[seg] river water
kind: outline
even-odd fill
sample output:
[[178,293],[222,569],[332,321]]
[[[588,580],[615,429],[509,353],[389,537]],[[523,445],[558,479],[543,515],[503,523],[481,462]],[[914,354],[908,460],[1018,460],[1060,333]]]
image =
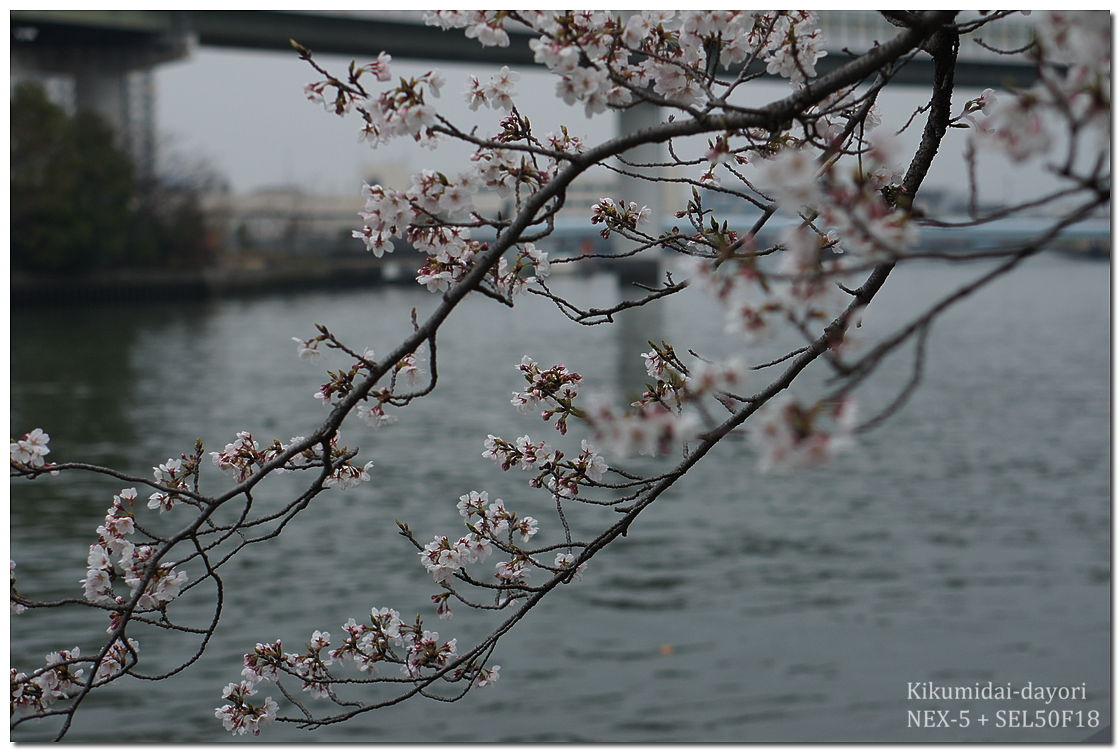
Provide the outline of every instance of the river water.
[[[1102,727],[1110,724],[1109,267],[1048,256],[1038,258],[941,317],[929,339],[925,380],[909,404],[834,466],[793,475],[760,476],[748,443],[726,441],[592,563],[583,581],[561,587],[498,645],[501,681],[452,705],[416,700],[311,733],[273,725],[260,740],[349,741],[1075,741],[1097,732],[1095,728],[996,728],[996,710],[1099,710]],[[577,368],[592,382],[612,386],[643,376],[640,354],[649,336],[714,350],[723,327],[715,310],[702,299],[668,299],[663,313],[623,316],[618,327],[579,328],[545,305],[526,305],[512,318],[490,300],[468,300],[448,323],[440,342],[441,384],[436,394],[401,413],[401,422],[378,433],[357,422],[343,436],[376,462],[375,480],[357,491],[325,494],[278,539],[250,550],[226,573],[227,601],[221,629],[203,660],[165,683],[131,681],[92,695],[68,738],[72,741],[123,742],[221,741],[229,738],[213,717],[222,686],[238,676],[241,652],[276,638],[300,646],[313,628],[330,630],[376,605],[424,615],[464,646],[494,621],[459,608],[452,622],[436,622],[428,596],[436,590],[393,524],[406,519],[422,539],[456,530],[455,500],[469,489],[487,490],[556,531],[548,500],[479,456],[486,433],[551,439],[542,423],[509,407],[521,354]],[[42,425],[52,436],[52,458],[114,465],[140,475],[201,439],[219,449],[239,430],[285,439],[318,426],[324,411],[312,397],[326,365],[299,362],[290,337],[313,335],[312,322],[325,322],[354,345],[386,352],[406,329],[410,309],[431,310],[436,299],[420,289],[382,288],[360,291],[137,306],[15,310],[12,315],[12,433]],[[11,546],[22,588],[40,598],[80,595],[86,549],[119,483],[75,474],[12,486]],[[980,272],[976,266],[917,264],[899,269],[864,318],[868,342]],[[48,650],[77,645],[91,651],[103,625],[80,610],[12,617],[12,665],[33,669]],[[908,681],[947,685],[1085,685],[1086,700],[1054,703],[908,700]],[[911,362],[905,353],[892,357],[862,391],[868,416],[908,380]],[[986,726],[908,728],[909,710],[965,709],[990,716]],[[575,297],[600,305],[618,293],[613,277],[559,281]],[[140,637],[152,670],[171,665],[167,637]],[[609,516],[579,509],[568,511],[577,534],[589,534]],[[13,733],[16,740],[45,738],[50,728],[28,724]],[[205,618],[184,601],[180,613]]]

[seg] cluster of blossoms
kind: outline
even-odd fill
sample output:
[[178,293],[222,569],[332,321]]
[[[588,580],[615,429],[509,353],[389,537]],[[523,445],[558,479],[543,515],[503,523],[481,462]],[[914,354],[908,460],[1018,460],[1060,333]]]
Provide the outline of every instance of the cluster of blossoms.
[[408,632],[397,611],[387,608],[372,608],[369,624],[359,624],[352,617],[342,627],[346,636],[341,644],[328,654],[332,659],[342,661],[352,661],[359,671],[366,673],[375,672],[377,663],[392,657],[392,645],[402,645],[404,637]]
[[583,379],[579,373],[571,372],[562,363],[543,370],[536,361],[525,354],[518,366],[528,384],[527,388],[522,391],[514,393],[510,403],[522,413],[543,408],[540,414],[542,419],[546,421],[556,418],[556,429],[563,434],[567,432],[567,421],[569,416],[577,414],[573,402],[579,392],[577,386]]
[[215,465],[223,472],[229,475],[238,483],[243,482],[253,473],[254,467],[262,465],[275,457],[275,445],[262,451],[250,433],[245,431],[236,433],[236,441],[227,444],[221,452],[211,452],[210,455]]
[[215,717],[222,721],[224,728],[235,735],[243,735],[247,733],[259,735],[262,725],[275,719],[278,712],[278,704],[270,697],[265,698],[264,703],[256,704],[247,699],[257,694],[256,683],[247,680],[226,685],[222,693],[222,699],[230,701],[215,710]]
[[[86,577],[80,581],[83,586],[85,598],[92,603],[124,605],[128,600],[114,593],[113,583],[120,578],[134,596],[147,577],[157,549],[150,545],[137,545],[128,538],[136,532],[131,508],[137,496],[136,488],[128,488],[115,495],[102,524],[97,529],[99,540],[88,549]],[[151,575],[137,602],[137,607],[142,610],[160,609],[178,596],[188,577],[185,572],[175,570],[174,565],[160,564]],[[161,465],[156,473],[168,471],[167,465]]]
[[[371,460],[363,465],[356,465],[347,460],[339,463],[323,483],[324,489],[337,486],[344,491],[358,487],[361,483],[371,481],[370,472],[374,465]],[[334,443],[332,439],[332,454],[335,450]],[[339,451],[340,454],[345,452],[345,448]]]
[[[137,530],[134,520],[134,508],[138,495],[135,488],[125,488],[116,495],[102,522],[96,529],[98,540],[88,548],[86,576],[80,581],[86,601],[116,608],[110,612],[108,632],[113,634],[119,627],[125,610],[133,599],[138,611],[164,610],[167,604],[178,597],[189,578],[186,572],[177,570],[174,564],[154,563],[158,547],[132,540]],[[77,684],[83,671],[71,668],[79,658],[79,649],[47,655],[47,667],[30,676],[12,669],[12,708],[32,708],[40,710],[65,697]],[[171,458],[152,469],[155,481],[166,489],[152,494],[147,505],[151,509],[170,510],[180,497],[177,491],[187,491],[189,478],[197,471],[197,457]],[[140,646],[136,640],[117,637],[96,669],[93,681],[106,682],[118,677],[135,659]],[[27,608],[14,599],[15,562],[10,562],[12,591],[11,613],[21,613]],[[41,432],[32,437],[34,445],[45,445],[46,435]],[[116,582],[128,587],[128,598],[114,591]]]
[[[356,380],[360,373],[365,367],[365,363],[357,362],[348,369],[331,370],[327,370],[328,381],[321,385],[313,394],[314,398],[320,400],[323,406],[329,408],[335,407],[339,400],[343,399],[353,390]],[[367,351],[368,356],[373,354]]]
[[[293,445],[305,440],[300,436],[292,437],[286,444],[277,439],[267,446],[261,448],[249,432],[237,432],[235,441],[227,444],[221,452],[211,452],[210,455],[216,467],[233,478],[237,482],[242,482],[251,476],[255,468],[260,468],[282,455]],[[283,466],[276,469],[279,474],[313,467],[321,461],[312,447],[287,461]],[[347,453],[346,447],[338,447],[338,436],[331,440],[332,457],[338,457]],[[338,469],[344,474],[349,474],[344,465]]]
[[[471,157],[472,173],[482,186],[504,198],[519,198],[535,191],[546,184],[554,176],[557,163],[550,158],[542,163],[536,156],[505,149],[494,149],[481,147]],[[504,128],[496,140],[510,140],[510,133]],[[527,133],[521,137],[530,138]]]
[[842,306],[836,281],[838,274],[842,271],[839,259],[827,259],[823,256],[833,243],[834,233],[822,236],[803,225],[798,225],[784,233],[782,243],[785,250],[781,257],[770,287],[773,298],[797,325],[808,327],[811,323],[828,320]]
[[[768,72],[786,78],[797,84],[815,76],[815,62],[825,56],[824,42],[815,13],[808,11],[788,11],[772,13],[752,13],[754,25],[752,32],[759,36],[759,29],[767,32],[760,44]],[[709,29],[709,38],[721,33],[727,35],[727,30],[718,25]],[[732,31],[730,38],[737,38]]]
[[[419,616],[414,624],[405,624],[396,610],[374,607],[367,623],[360,623],[351,617],[341,628],[346,637],[333,648],[330,633],[317,630],[313,632],[303,653],[285,652],[281,641],[257,644],[252,652],[244,654],[241,681],[226,685],[221,696],[227,703],[215,709],[215,716],[221,720],[226,729],[236,735],[248,733],[259,734],[262,725],[277,718],[278,705],[270,696],[258,704],[248,698],[258,695],[260,684],[280,681],[286,675],[300,679],[302,691],[316,698],[331,698],[331,683],[335,680],[328,669],[337,661],[339,665],[351,664],[362,673],[375,673],[378,663],[399,664],[402,675],[411,679],[424,679],[424,670],[440,670],[457,658],[457,640],[441,641],[438,633],[425,629]],[[497,680],[500,666],[487,668],[471,663],[455,671],[450,680],[470,678],[477,687],[492,684]]]
[[651,350],[641,354],[648,375],[654,380],[647,384],[646,392],[631,406],[639,408],[648,403],[659,403],[679,410],[688,396],[685,389],[688,379],[687,372],[676,356],[671,346],[663,342],[661,346],[654,345],[651,341]]
[[387,388],[371,391],[369,396],[374,402],[364,402],[357,407],[356,412],[359,418],[375,429],[395,423],[399,420],[396,416],[386,413],[384,406],[392,397],[391,391]]
[[169,458],[166,462],[152,468],[155,481],[169,490],[153,492],[149,497],[147,505],[148,509],[159,509],[161,513],[172,509],[177,502],[181,500],[181,495],[176,491],[189,491],[188,479],[194,474],[196,466],[192,458],[182,456],[178,458]]
[[[533,11],[516,14],[516,18],[541,36],[529,41],[536,62],[544,65],[558,76],[557,95],[569,104],[582,103],[589,117],[610,107],[624,107],[633,100],[632,90],[650,87],[657,94],[689,105],[705,97],[709,50],[719,49],[719,62],[725,67],[744,62],[752,56],[765,62],[769,72],[799,83],[815,75],[815,62],[825,54],[815,14],[809,12],[683,11],[641,11],[624,19],[604,11]],[[427,15],[426,22],[446,28],[467,28],[467,36],[494,45],[506,45],[510,41],[502,26],[509,14],[502,12],[437,11]]]
[[508,34],[503,27],[507,13],[503,11],[439,11],[425,15],[425,21],[430,25],[437,25],[445,30],[455,28],[465,28],[465,37],[478,40],[483,47],[507,47],[510,41]]
[[876,261],[891,260],[903,253],[918,241],[918,231],[907,210],[896,208],[885,198],[884,192],[897,191],[903,175],[897,165],[897,142],[887,137],[873,138],[858,168],[846,171],[834,168],[827,172],[827,194],[819,207],[821,222],[835,231],[842,240],[839,247],[857,257]]
[[[482,147],[471,157],[471,169],[453,176],[426,169],[415,175],[409,189],[400,191],[370,184],[362,188],[366,203],[359,215],[364,225],[352,233],[377,257],[394,251],[394,240],[403,240],[428,257],[417,272],[416,281],[432,292],[446,291],[472,268],[475,256],[489,247],[487,243],[472,239],[470,229],[460,223],[474,219],[473,196],[481,190],[492,190],[505,197],[517,191],[520,196],[532,193],[552,179],[558,160],[550,158],[541,160],[532,155]],[[365,134],[377,145],[402,129],[420,129],[413,135],[430,142],[436,135],[428,127],[433,117],[424,100],[424,91],[436,93],[443,80],[438,73],[427,73],[377,97],[356,104],[366,119]],[[488,281],[495,290],[509,297],[522,291],[530,281],[523,272],[530,266],[537,279],[548,274],[547,255],[527,243],[512,264],[502,260]],[[512,87],[518,76],[505,67],[486,84],[474,79],[466,95],[473,108],[485,105],[501,110],[513,110]],[[539,144],[531,132],[527,120],[512,114],[504,122],[498,141],[526,139]],[[564,132],[546,137],[556,148],[578,151],[581,142]],[[301,358],[312,358],[317,351],[317,341],[296,339]]]
[[612,231],[635,231],[638,224],[648,218],[650,209],[645,206],[639,207],[635,202],[615,201],[608,197],[601,197],[592,207],[591,224],[603,223],[604,227],[599,234],[604,238],[609,238]]
[[329,632],[314,630],[306,646],[307,650],[302,654],[284,654],[286,668],[302,680],[302,690],[315,698],[324,699],[330,697],[330,679],[329,668],[334,662],[328,651],[325,657],[322,652],[331,645]]
[[651,344],[651,350],[641,354],[648,374],[654,382],[647,383],[645,393],[625,409],[620,409],[606,395],[596,394],[589,400],[584,415],[594,428],[596,438],[610,453],[622,456],[666,454],[683,443],[698,437],[701,429],[702,401],[711,396],[722,402],[744,386],[749,368],[737,357],[721,361],[698,360],[692,367],[686,367],[669,344]]
[[679,413],[687,403],[695,403],[709,395],[720,396],[744,386],[748,367],[737,357],[722,361],[699,360],[691,368],[687,368],[670,345],[664,342],[657,346],[651,342],[651,351],[641,354],[647,373],[653,380],[640,398],[630,406],[638,409],[656,403]]
[[71,650],[63,650],[52,652],[46,655],[44,668],[29,676],[12,668],[10,672],[10,705],[12,714],[22,710],[43,711],[56,702],[66,698],[72,690],[81,686],[84,670],[74,667],[80,656],[80,649],[76,646]]
[[646,403],[635,409],[620,411],[612,401],[601,395],[594,395],[589,401],[586,412],[588,419],[595,428],[597,441],[601,443],[613,454],[623,456],[664,454],[683,443],[696,437],[700,428],[700,418],[692,411],[679,412],[657,402]]
[[[548,473],[545,478],[546,486],[555,493],[564,497],[575,497],[578,493],[580,485],[589,482],[600,482],[608,469],[608,465],[596,447],[585,439],[582,439],[580,453],[573,459],[562,462],[563,455],[559,452],[551,467],[546,468]],[[538,478],[530,483],[539,482]]]
[[403,237],[412,219],[420,213],[413,209],[412,200],[407,194],[380,186],[364,184],[363,189],[365,203],[363,211],[358,214],[363,219],[364,225],[362,229],[353,231],[353,236],[362,239],[367,249],[376,257],[380,258],[383,254],[395,250],[390,238]]
[[134,639],[130,638],[126,641],[118,638],[109,649],[102,661],[95,676],[95,681],[106,681],[120,675],[130,663],[134,661],[139,649],[139,643]]
[[[451,178],[441,172],[426,169],[412,176],[412,183],[406,194],[415,212],[415,221],[411,223],[410,232],[407,237],[419,250],[440,258],[456,258],[469,248],[466,242],[470,237],[464,232],[452,233],[436,227],[424,233],[424,225],[437,218],[452,222],[470,217],[473,206],[473,197],[482,187],[477,175],[471,170]],[[454,246],[441,256],[441,245],[446,242]]]
[[438,632],[424,630],[418,635],[414,634],[407,644],[406,660],[402,670],[407,676],[418,677],[422,675],[423,669],[441,669],[456,658],[457,640],[453,639],[441,642]]
[[407,79],[402,78],[396,87],[355,101],[354,108],[361,113],[365,122],[362,132],[362,137],[375,146],[388,142],[394,138],[408,136],[427,148],[434,148],[438,142],[438,135],[430,128],[437,123],[435,108],[430,100],[438,98],[445,81],[439,72],[428,72],[419,77]]
[[570,134],[567,126],[561,124],[559,133],[553,132],[549,132],[544,139],[547,146],[553,150],[570,154],[578,154],[583,152],[585,147],[584,141],[581,137]]
[[884,189],[895,188],[902,180],[897,158],[897,144],[892,138],[875,134],[855,170],[845,170],[833,165],[822,167],[808,148],[785,148],[761,166],[762,177],[782,208],[791,212],[811,212],[819,214],[820,221],[842,239],[842,249],[859,257],[878,261],[895,258],[917,241],[917,231],[907,211],[895,207],[884,198]]
[[45,463],[44,457],[50,452],[48,445],[51,437],[40,428],[36,428],[22,436],[19,440],[10,441],[10,462],[16,465],[23,465],[33,468],[49,467],[49,463]]
[[[654,382],[628,410],[619,410],[607,396],[593,395],[585,409],[574,405],[581,376],[560,364],[544,370],[530,356],[524,356],[518,367],[530,385],[525,391],[515,392],[511,403],[523,412],[545,406],[541,414],[546,421],[559,414],[558,428],[564,433],[568,416],[574,415],[588,422],[594,428],[596,441],[613,454],[621,456],[664,454],[674,446],[697,437],[701,421],[696,412],[685,408],[688,403],[696,403],[705,398],[742,387],[748,369],[737,357],[724,362],[700,361],[690,372],[677,358],[671,347],[665,344],[641,355]],[[482,457],[492,460],[505,471],[514,467],[535,473],[529,484],[534,487],[546,486],[560,497],[572,498],[578,495],[580,486],[601,481],[608,466],[596,446],[584,438],[579,456],[569,459],[545,442],[535,443],[527,434],[511,442],[494,435],[488,435]]]
[[[331,79],[311,83],[303,88],[308,100],[325,108],[328,112],[338,115],[342,115],[352,110],[355,103],[361,100],[358,87],[362,75],[366,73],[372,74],[379,82],[388,82],[391,77],[391,56],[382,51],[375,61],[362,66],[356,66],[352,69],[350,81],[353,86],[345,86],[341,82]],[[328,88],[333,90],[333,96],[328,96],[327,92]]]
[[27,607],[21,603],[16,598],[16,577],[14,572],[16,565],[15,561],[10,559],[10,615],[17,615],[26,611]]
[[[558,93],[567,103],[583,103],[590,114],[632,102],[631,88],[651,87],[658,94],[683,102],[702,99],[709,51],[718,44],[721,64],[733,65],[754,57],[765,61],[770,71],[797,81],[813,76],[816,59],[823,55],[815,14],[804,12],[749,13],[736,11],[688,12],[643,11],[624,20],[603,11],[569,12],[439,11],[426,15],[426,22],[445,28],[466,28],[468,36],[490,45],[508,45],[507,22],[518,21],[541,35],[530,43],[536,59],[559,76]],[[416,175],[409,191],[396,191],[379,186],[366,186],[362,228],[353,232],[376,257],[393,250],[395,239],[400,237],[430,256],[417,274],[417,282],[434,292],[443,292],[464,276],[485,244],[472,240],[468,228],[452,224],[472,214],[474,193],[486,188],[505,196],[524,187],[526,195],[549,182],[559,162],[519,152],[482,147],[472,156],[473,169],[454,178],[428,170]],[[376,96],[358,97],[340,82],[321,82],[314,87],[335,85],[348,108],[353,100],[366,119],[365,133],[376,145],[395,135],[410,134],[425,141],[434,138],[428,94],[437,94],[443,78],[430,72]],[[464,95],[473,110],[483,106],[511,112],[497,141],[523,140],[539,144],[513,106],[513,87],[519,76],[505,66],[485,82],[473,76]],[[594,208],[593,222],[604,224],[603,235],[619,229],[634,230],[648,209],[604,198]],[[495,268],[494,289],[510,296],[524,288],[519,262]],[[564,131],[545,138],[554,149],[578,152],[583,146]],[[388,58],[360,69],[376,72],[378,80],[389,80]],[[540,266],[534,264],[536,277],[543,277]]]
[[[363,188],[367,204],[360,214],[364,227],[353,232],[377,258],[394,250],[393,239],[403,239],[428,257],[417,273],[417,282],[432,292],[445,291],[471,269],[475,257],[488,248],[488,243],[472,239],[470,229],[452,224],[469,217],[473,211],[473,195],[487,188],[505,196],[524,183],[533,190],[547,182],[552,173],[540,169],[526,156],[494,151],[479,150],[472,158],[473,169],[452,177],[428,169],[414,175],[412,186],[403,192],[376,185]],[[521,272],[530,266],[535,276],[543,278],[550,272],[546,254],[528,242],[521,247],[512,265],[503,259],[490,282],[495,289],[511,295],[521,291],[531,281]]]
[[1028,89],[997,96],[988,88],[966,108],[966,119],[972,127],[972,138],[976,146],[994,146],[1014,161],[1021,162],[1046,154],[1052,149],[1055,140],[1054,125],[1061,118],[1071,121],[1074,129],[1087,129],[1096,134],[1101,145],[1107,145],[1111,130],[1111,27],[1107,15],[1091,11],[1043,11],[1039,15],[1036,31],[1037,55],[1040,61],[1041,80]]
[[740,249],[741,255],[712,262],[701,258],[685,259],[679,267],[701,292],[719,302],[725,310],[725,332],[742,336],[747,343],[754,344],[768,340],[777,330],[777,324],[790,322],[806,333],[814,323],[827,320],[841,306],[835,281],[844,271],[839,258],[831,257],[830,250],[835,244],[835,231],[822,235],[804,225],[797,225],[783,231],[778,249],[782,251],[775,269],[765,270],[751,236],[740,238],[732,230],[717,248],[733,245]]
[[437,258],[429,258],[421,268],[417,270],[416,280],[418,284],[425,286],[429,292],[445,292],[455,283],[464,277],[471,267],[471,263],[476,253],[476,249],[470,248],[463,252],[463,255],[445,261]]
[[[827,463],[837,455],[854,447],[857,410],[854,398],[847,397],[832,405],[818,403],[807,408],[789,397],[779,397],[767,404],[756,417],[755,427],[750,439],[759,452],[759,470],[764,471],[804,469]],[[820,423],[822,418],[832,419],[832,431],[821,430]]]
[[[670,346],[652,344],[651,351],[641,353],[648,375],[655,381],[629,411],[620,411],[605,397],[595,394],[589,401],[584,415],[595,428],[597,437],[611,452],[621,456],[663,454],[698,435],[701,423],[696,413],[688,408],[706,396],[727,397],[744,386],[749,367],[739,358],[718,362],[700,360],[688,369]],[[756,431],[751,435],[759,454],[759,467],[762,472],[778,469],[809,467],[826,462],[855,445],[856,408],[854,399],[847,397],[830,408],[818,404],[807,409],[785,398],[768,404],[755,419]],[[793,283],[785,290],[791,305],[799,297],[811,299],[818,296],[806,279],[791,275]],[[717,296],[729,297],[737,281],[733,278],[712,276],[702,282]],[[509,466],[519,457],[492,436],[488,442],[496,448],[490,451]],[[833,420],[831,432],[821,431],[819,418],[828,416]],[[711,268],[702,261],[701,269]]]
[[[424,379],[425,373],[415,354],[410,353],[399,359],[393,366],[390,378],[390,386],[371,391],[363,398],[363,402],[357,406],[356,412],[361,419],[375,429],[396,422],[397,418],[386,413],[384,405],[392,403],[398,397],[393,393],[398,381],[402,376],[412,386]],[[329,378],[313,395],[326,407],[335,407],[338,401],[351,393],[359,376],[377,362],[374,350],[367,348],[356,362],[349,369],[326,372]],[[319,338],[308,341],[292,338],[297,342],[300,356],[308,350],[307,342],[316,342]],[[275,456],[270,450],[259,456],[263,462]],[[248,457],[254,456],[255,446],[244,455]]]
[[546,279],[551,274],[551,264],[548,258],[548,253],[539,249],[532,243],[524,243],[518,248],[512,264],[508,263],[504,255],[499,261],[498,265],[492,268],[489,281],[494,290],[510,299],[524,292],[527,287],[538,280]]
[[[743,260],[728,261],[717,265],[703,259],[688,259],[682,265],[684,272],[690,275],[692,284],[704,294],[709,295],[721,304],[725,312],[725,332],[742,336],[747,343],[754,344],[768,340],[776,330],[776,324],[782,320],[783,306],[773,294],[773,289],[768,279],[760,270],[752,255]],[[742,247],[752,248],[749,237]]]
[[297,351],[298,357],[302,360],[312,360],[318,358],[320,354],[318,346],[322,339],[322,335],[305,340],[297,337],[292,337],[292,340],[297,343]]
[[[446,536],[438,535],[419,552],[420,562],[437,583],[446,584],[454,574],[471,564],[482,563],[492,554],[494,543],[508,547],[513,546],[513,535],[518,535],[523,543],[527,543],[539,531],[539,522],[530,516],[520,517],[506,507],[500,498],[490,503],[488,493],[473,491],[460,497],[457,508],[468,530],[468,534],[453,542]],[[516,553],[511,561],[498,563],[496,577],[505,583],[521,583],[527,575],[528,560],[523,554]],[[444,598],[437,602],[441,618],[451,618]],[[505,533],[505,543],[498,538]]]
[[581,441],[581,452],[573,459],[566,459],[563,452],[552,447],[546,442],[534,443],[528,435],[522,436],[511,442],[489,434],[484,443],[483,457],[492,460],[504,470],[514,467],[535,473],[528,485],[535,488],[546,487],[558,496],[572,499],[578,495],[580,486],[601,480],[608,467],[603,457],[593,445],[585,439]]
[[513,97],[513,86],[519,78],[519,74],[510,70],[507,66],[503,66],[497,74],[493,75],[485,85],[481,83],[477,77],[472,75],[465,94],[466,100],[471,110],[476,110],[481,106],[485,105],[497,110],[509,111],[514,108]]

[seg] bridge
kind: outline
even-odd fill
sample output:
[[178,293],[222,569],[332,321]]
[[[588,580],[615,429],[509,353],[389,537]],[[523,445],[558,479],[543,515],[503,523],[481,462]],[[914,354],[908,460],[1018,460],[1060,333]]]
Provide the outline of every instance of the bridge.
[[[12,77],[45,77],[54,88],[52,95],[77,107],[92,107],[107,118],[142,170],[154,171],[156,161],[153,70],[158,64],[187,57],[196,46],[290,51],[290,37],[316,52],[373,59],[383,49],[397,59],[489,65],[534,66],[526,32],[510,31],[510,46],[484,48],[459,32],[447,32],[423,24],[418,11],[333,12],[261,11],[125,11],[11,10],[10,14]],[[817,62],[818,73],[825,73],[846,61],[849,49],[858,52],[898,31],[873,11],[828,11],[821,14],[821,25],[830,46],[828,56]],[[959,86],[1028,85],[1034,72],[1019,59],[999,55],[966,37],[962,42],[957,77]],[[1015,15],[981,33],[986,45],[1001,49],[1016,49],[1031,41],[1033,34],[1029,19]],[[618,130],[624,133],[657,122],[658,110],[651,106],[638,106],[619,113]],[[899,83],[926,85],[932,78],[930,58],[920,53],[897,74]],[[655,209],[661,203],[645,181],[637,181],[626,190],[632,198]],[[639,161],[660,161],[660,145],[650,145],[630,156]]]

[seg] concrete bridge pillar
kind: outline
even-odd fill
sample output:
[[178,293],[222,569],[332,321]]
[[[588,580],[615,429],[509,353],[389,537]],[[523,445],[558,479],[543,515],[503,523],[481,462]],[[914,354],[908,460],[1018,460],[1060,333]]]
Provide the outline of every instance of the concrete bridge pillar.
[[128,71],[94,58],[72,71],[74,104],[74,110],[92,110],[103,116],[120,136],[127,136],[129,141],[135,134],[131,133],[131,112]]
[[[663,143],[647,143],[629,150],[622,155],[626,162],[619,166],[629,175],[619,175],[618,198],[649,208],[648,219],[638,229],[653,236],[659,234],[666,220],[666,213],[674,209],[666,194],[667,185],[646,178],[666,175],[665,168],[646,167],[641,165],[663,164],[667,158],[667,149]],[[647,286],[656,285],[660,279],[660,262],[658,250],[650,250],[635,258],[622,260],[618,268],[623,288],[630,294],[640,294],[640,288],[634,288],[631,283],[636,282]],[[646,101],[618,112],[616,132],[621,136],[658,125],[662,120],[661,108]]]
[[[665,198],[664,184],[633,176],[619,175],[619,197],[650,208],[650,224],[645,229],[649,232],[651,227],[659,228],[668,207]],[[624,135],[657,125],[662,121],[661,108],[650,103],[644,102],[618,112],[617,134]],[[665,163],[668,152],[663,143],[647,143],[629,150],[623,156],[627,162],[637,164]],[[665,175],[665,170],[630,166],[622,163],[621,168],[627,172],[647,176]]]
[[[156,171],[156,130],[153,68],[158,64],[185,57],[192,47],[193,38],[185,29],[177,28],[174,15],[154,16],[159,25],[138,31],[117,31],[108,26],[76,30],[61,23],[53,23],[48,11],[47,17],[36,24],[16,24],[19,18],[13,17],[11,57],[13,82],[30,79],[42,82],[53,99],[69,111],[88,108],[102,115],[113,128],[119,144],[133,159],[140,177],[152,177]],[[95,11],[88,15],[94,22],[100,18]]]

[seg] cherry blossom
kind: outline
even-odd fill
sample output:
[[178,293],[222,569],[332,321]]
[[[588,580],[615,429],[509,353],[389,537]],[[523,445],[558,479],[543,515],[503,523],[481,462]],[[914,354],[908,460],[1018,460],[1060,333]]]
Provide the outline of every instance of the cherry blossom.
[[615,202],[611,197],[602,197],[592,207],[591,224],[603,223],[606,227],[599,233],[605,238],[609,237],[612,231],[624,230],[635,230],[638,224],[648,218],[649,208],[645,206],[640,207],[634,202]]
[[354,465],[347,461],[333,470],[323,483],[324,488],[337,487],[344,491],[358,487],[362,483],[371,481],[370,471],[374,465],[372,460],[361,466]]
[[408,642],[406,662],[401,669],[403,674],[407,676],[419,676],[424,668],[438,669],[448,664],[456,656],[457,640],[453,639],[440,643],[438,632],[424,630],[419,636],[415,636]]
[[485,105],[497,110],[510,111],[514,108],[513,95],[513,86],[520,77],[517,72],[510,70],[508,66],[504,66],[484,85],[480,83],[478,77],[470,76],[470,83],[465,94],[467,102],[472,110],[477,110],[480,106]]
[[398,418],[387,414],[384,409],[382,402],[368,405],[364,404],[358,406],[356,410],[357,416],[372,427],[377,428],[397,422]]
[[508,561],[499,562],[495,567],[496,571],[495,575],[497,579],[506,583],[513,584],[521,584],[525,582],[529,574],[529,565],[527,560],[522,556],[518,556]]
[[365,69],[371,73],[381,82],[386,82],[390,80],[392,76],[390,66],[392,58],[389,54],[381,51],[375,61],[366,65]]
[[791,11],[779,16],[770,38],[772,46],[765,57],[768,72],[799,82],[815,76],[815,62],[826,54],[823,48],[823,39],[816,25],[817,19],[813,12]]
[[[576,560],[573,554],[565,552],[559,552],[554,559],[554,567],[561,569],[571,569]],[[575,568],[571,576],[574,581],[581,581],[588,564],[584,563]]]
[[18,464],[24,464],[33,467],[44,467],[44,458],[50,451],[48,444],[51,437],[40,428],[36,428],[24,435],[17,441],[12,441],[10,445],[11,462]]
[[[805,407],[791,398],[783,397],[769,403],[760,414],[756,430],[750,434],[752,442],[759,452],[758,468],[763,472],[810,468],[830,461],[837,455],[855,447],[856,408],[854,400],[849,397],[832,406],[819,404]],[[820,429],[820,421],[826,417],[832,418],[833,430],[827,431]]]
[[512,529],[521,537],[523,543],[527,543],[539,530],[539,523],[533,517],[522,517],[511,525]]
[[698,417],[691,411],[677,413],[658,403],[647,404],[632,412],[618,413],[605,398],[600,396],[595,398],[588,410],[589,417],[595,427],[597,440],[612,454],[622,457],[665,454],[697,436],[700,424]]
[[75,663],[80,659],[81,651],[77,646],[69,650],[53,651],[45,656],[45,666],[29,676],[11,668],[11,704],[13,713],[17,710],[43,711],[57,702],[67,699],[70,693],[81,686],[84,669],[75,668]]
[[476,678],[476,686],[481,687],[494,684],[499,679],[500,665],[495,664],[489,669],[480,669]]
[[1001,96],[987,109],[990,113],[985,119],[972,119],[974,139],[995,145],[1015,161],[1020,162],[1045,153],[1049,150],[1053,138],[1046,125],[1043,102],[1035,93],[1027,92],[1022,94]]
[[556,364],[549,368],[543,370],[536,361],[526,355],[518,366],[529,386],[521,392],[514,392],[511,404],[522,412],[544,408],[540,413],[542,419],[548,421],[555,417],[557,430],[566,434],[568,418],[574,413],[573,401],[578,394],[578,385],[582,380],[582,376],[578,373],[570,371],[564,364]]
[[210,453],[214,464],[221,470],[232,477],[236,482],[242,482],[251,475],[254,470],[254,466],[263,461],[263,454],[260,450],[257,443],[248,432],[238,432],[237,440],[226,445],[223,451]]
[[14,561],[10,560],[10,615],[17,615],[25,612],[27,608],[16,600],[16,591],[15,587],[16,579],[14,572],[16,565]]
[[253,682],[246,681],[230,683],[223,690],[222,697],[232,702],[215,709],[215,717],[222,721],[224,728],[236,735],[252,734],[260,735],[261,726],[275,719],[278,712],[278,704],[270,697],[266,697],[263,703],[256,705],[247,700],[258,693]]
[[297,343],[297,351],[298,357],[302,360],[311,360],[317,358],[320,354],[318,348],[319,338],[313,338],[305,340],[297,337],[292,337],[292,340]]
[[110,680],[122,674],[123,670],[133,662],[133,656],[139,653],[139,644],[137,640],[128,637],[127,642],[118,638],[113,644],[102,661],[93,680],[98,682]]

